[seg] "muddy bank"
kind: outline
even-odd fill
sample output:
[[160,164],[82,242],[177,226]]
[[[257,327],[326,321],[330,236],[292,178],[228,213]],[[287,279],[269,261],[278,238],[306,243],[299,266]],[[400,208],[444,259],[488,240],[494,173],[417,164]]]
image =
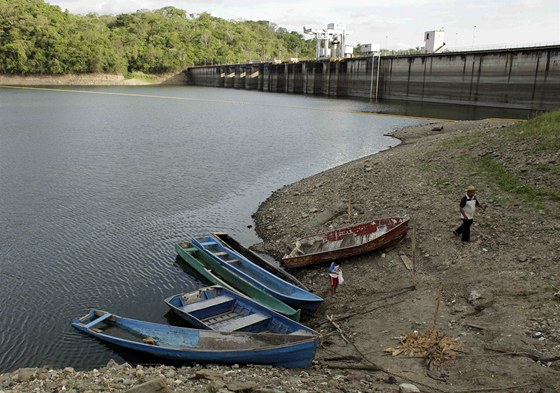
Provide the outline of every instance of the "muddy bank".
[[[412,219],[408,238],[396,247],[342,262],[346,281],[335,298],[328,297],[326,265],[296,271],[305,284],[328,300],[310,324],[328,335],[317,358],[325,368],[334,358],[348,357],[346,364],[372,364],[422,385],[426,391],[483,391],[506,388],[516,392],[555,392],[560,390],[560,213],[560,205],[551,199],[535,205],[517,194],[504,191],[473,164],[490,157],[528,184],[560,190],[560,171],[541,172],[543,164],[560,167],[560,152],[534,152],[530,141],[517,142],[507,137],[509,122],[484,120],[431,124],[399,130],[394,134],[404,142],[395,148],[338,167],[277,190],[261,205],[254,216],[257,231],[264,241],[258,248],[278,258],[289,252],[299,237],[346,225],[351,205],[351,223],[365,222],[374,218],[405,215]],[[463,346],[448,363],[427,367],[431,360],[408,355],[391,356],[384,350],[399,347],[399,338],[417,330],[420,334],[434,328]],[[471,184],[478,186],[478,198],[489,207],[485,213],[477,211],[470,244],[462,242],[451,233],[460,223],[458,205],[466,187]],[[416,246],[416,275],[407,269],[400,254],[413,255],[413,239]],[[327,315],[339,322],[341,332],[336,333]],[[436,308],[440,288],[441,304]]]

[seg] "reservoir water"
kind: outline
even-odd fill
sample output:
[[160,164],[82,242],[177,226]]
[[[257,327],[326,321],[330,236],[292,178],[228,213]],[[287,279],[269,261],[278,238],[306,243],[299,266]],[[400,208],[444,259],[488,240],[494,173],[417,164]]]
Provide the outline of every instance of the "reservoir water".
[[[143,361],[134,354],[105,345],[70,328],[72,318],[83,315],[91,306],[129,317],[163,323],[181,323],[168,314],[163,298],[179,292],[193,290],[202,285],[175,262],[174,243],[208,231],[225,230],[247,245],[260,241],[251,227],[251,215],[274,190],[315,173],[398,144],[398,140],[383,135],[393,130],[427,121],[423,119],[371,114],[375,112],[426,114],[425,108],[407,108],[401,104],[386,104],[234,90],[188,87],[63,87],[44,89],[0,89],[0,372],[45,365],[86,369],[104,366],[111,358],[119,362]],[[464,112],[458,111],[456,117],[464,117]]]

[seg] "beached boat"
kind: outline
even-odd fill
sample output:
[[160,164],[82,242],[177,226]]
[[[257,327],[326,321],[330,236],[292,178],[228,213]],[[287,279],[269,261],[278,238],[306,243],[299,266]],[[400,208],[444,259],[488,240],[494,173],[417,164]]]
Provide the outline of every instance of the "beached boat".
[[87,315],[72,320],[72,326],[79,330],[111,344],[163,358],[191,362],[202,362],[232,364],[254,364],[269,365],[288,368],[305,368],[310,366],[316,351],[318,337],[313,335],[272,334],[268,333],[231,333],[171,326],[126,318],[104,311],[92,309]]
[[289,282],[306,290],[309,290],[303,283],[291,274],[279,266],[273,263],[268,261],[248,248],[245,247],[230,235],[224,232],[213,232],[212,236],[219,240],[223,244],[227,247],[237,252],[242,255],[250,261],[288,282]]
[[199,328],[228,332],[240,331],[244,332],[261,333],[302,334],[319,335],[315,331],[305,326],[267,308],[238,293],[219,286],[210,286],[188,293],[177,294],[165,299],[165,303],[177,314],[193,325]]
[[273,296],[240,277],[236,274],[223,267],[219,262],[215,260],[204,252],[187,242],[177,243],[175,248],[179,256],[190,266],[204,278],[212,284],[219,285],[228,289],[242,293],[256,302],[295,321],[299,321],[301,313],[299,309],[295,309]]
[[191,244],[198,248],[206,253],[228,270],[292,307],[301,309],[303,312],[311,314],[325,301],[320,297],[280,278],[248,260],[240,254],[229,248],[224,246],[221,242],[210,236],[206,236],[202,238],[193,238]]
[[409,217],[390,217],[350,226],[325,233],[306,237],[296,241],[296,247],[282,259],[282,264],[287,268],[296,268],[359,255],[376,250],[390,247],[405,238],[408,230]]

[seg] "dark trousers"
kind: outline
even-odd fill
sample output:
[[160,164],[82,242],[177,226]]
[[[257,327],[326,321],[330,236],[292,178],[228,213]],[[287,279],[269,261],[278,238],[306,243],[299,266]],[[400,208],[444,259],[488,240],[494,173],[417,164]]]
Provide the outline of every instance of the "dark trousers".
[[468,220],[464,219],[463,218],[463,223],[454,231],[458,234],[461,234],[461,240],[466,242],[470,241],[470,230],[471,226],[473,223],[473,219]]

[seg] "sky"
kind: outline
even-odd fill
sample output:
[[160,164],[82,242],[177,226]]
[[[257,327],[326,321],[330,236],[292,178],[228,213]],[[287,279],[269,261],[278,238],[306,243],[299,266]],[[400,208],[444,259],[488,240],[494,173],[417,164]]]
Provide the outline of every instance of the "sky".
[[275,1],[253,0],[222,1],[218,0],[185,1],[173,0],[112,0],[108,1],[76,0],[46,0],[50,5],[55,5],[74,14],[84,14],[92,12],[99,14],[133,13],[141,9],[154,10],[169,6],[185,10],[189,14],[209,13],[213,16],[229,20],[265,20],[291,31],[303,33],[303,28],[325,29],[329,23],[344,24],[347,32],[346,43],[352,45],[373,43],[378,44],[383,48],[396,50],[423,47],[424,31],[441,30],[445,32],[444,40],[449,48],[459,49],[531,46],[538,44],[560,44],[560,0],[355,0],[335,1],[279,0]]

